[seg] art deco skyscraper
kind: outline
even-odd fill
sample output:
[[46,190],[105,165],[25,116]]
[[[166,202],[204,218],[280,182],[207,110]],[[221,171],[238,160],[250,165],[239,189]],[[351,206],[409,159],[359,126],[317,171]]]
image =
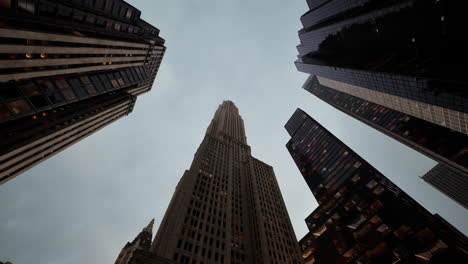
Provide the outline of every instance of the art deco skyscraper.
[[291,137],[287,147],[319,205],[305,220],[310,231],[300,242],[303,250],[305,263],[341,263],[377,263],[381,264],[404,263],[465,263],[468,259],[468,239],[440,217],[429,212],[382,174],[299,108],[285,126]]
[[299,54],[296,64],[299,71],[311,74],[304,88],[331,105],[340,110],[439,162],[437,169],[431,172],[430,181],[428,177],[423,178],[468,209],[467,196],[468,186],[447,186],[454,183],[466,182],[468,178],[468,80],[460,65],[468,58],[464,50],[467,43],[459,34],[463,27],[463,15],[457,2],[444,0],[436,1],[407,0],[397,1],[381,1],[371,0],[357,1],[333,0],[331,1],[308,1],[310,10],[301,17],[304,28],[298,32],[302,43],[298,46]]
[[278,185],[272,167],[253,157],[245,135],[244,124],[235,105],[230,101],[225,101],[219,106],[202,142],[195,155],[190,169],[186,171],[180,180],[152,245],[152,249],[155,254],[182,263],[301,263],[299,247]]
[[41,162],[100,129],[131,112],[137,96],[151,89],[165,50],[163,39],[159,37],[159,30],[140,18],[141,12],[122,0],[69,1],[47,0],[0,0],[0,179],[0,183],[4,183],[29,168]]

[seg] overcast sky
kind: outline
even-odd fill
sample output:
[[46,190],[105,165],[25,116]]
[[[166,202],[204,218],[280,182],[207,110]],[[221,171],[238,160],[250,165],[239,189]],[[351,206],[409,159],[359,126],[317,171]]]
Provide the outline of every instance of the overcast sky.
[[155,230],[161,220],[176,185],[184,170],[189,168],[193,156],[218,105],[225,99],[231,100],[237,105],[245,122],[247,137],[254,156],[273,166],[298,239],[306,233],[306,226],[303,219],[313,211],[317,204],[285,147],[289,137],[283,127],[296,108],[302,108],[433,213],[438,212],[468,235],[468,218],[465,210],[423,182],[419,177],[429,170],[436,163],[332,108],[301,88],[308,75],[297,72],[293,62],[296,58],[297,32],[301,27],[299,17],[307,11],[306,0],[223,0],[138,0],[128,1],[141,10],[143,18],[160,29],[162,37],[166,39],[167,52],[151,92],[138,98],[134,111],[129,115],[0,187],[0,261],[13,261],[17,264],[60,264],[113,263],[124,244],[135,237],[152,218],[156,219]]

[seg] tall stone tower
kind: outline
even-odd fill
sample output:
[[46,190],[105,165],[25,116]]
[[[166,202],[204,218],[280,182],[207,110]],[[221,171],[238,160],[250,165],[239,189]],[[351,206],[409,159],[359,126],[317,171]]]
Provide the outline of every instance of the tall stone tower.
[[224,101],[218,108],[202,142],[195,155],[190,169],[186,171],[179,182],[153,243],[151,251],[156,255],[170,259],[179,263],[301,263],[300,252],[294,232],[279,188],[272,167],[253,157],[246,139],[243,121],[234,103],[230,101]]

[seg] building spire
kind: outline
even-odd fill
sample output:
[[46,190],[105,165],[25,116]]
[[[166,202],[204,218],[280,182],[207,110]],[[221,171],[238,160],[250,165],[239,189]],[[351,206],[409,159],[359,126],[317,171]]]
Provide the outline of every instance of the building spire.
[[152,230],[154,225],[155,219],[153,218],[150,222],[143,230],[143,231],[152,233]]

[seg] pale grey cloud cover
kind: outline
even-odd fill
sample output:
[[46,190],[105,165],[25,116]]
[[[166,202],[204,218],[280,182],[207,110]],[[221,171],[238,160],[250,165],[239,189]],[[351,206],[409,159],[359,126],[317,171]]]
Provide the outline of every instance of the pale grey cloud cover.
[[289,137],[282,127],[297,107],[301,107],[430,210],[439,213],[458,226],[463,232],[468,233],[468,219],[465,210],[418,179],[435,163],[337,111],[300,88],[307,76],[296,71],[293,62],[296,55],[297,31],[300,27],[299,16],[307,10],[305,0],[235,0],[193,0],[151,1],[135,0],[130,2],[142,11],[144,19],[161,29],[161,34],[167,41],[168,50],[152,91],[138,99],[134,113],[0,187],[0,261],[12,260],[19,264],[56,264],[112,263],[125,243],[133,238],[153,216],[160,222],[178,180],[188,167],[218,104],[225,99],[233,100],[238,106],[245,121],[248,139],[253,155],[274,167],[285,200],[298,238],[305,234],[306,228],[303,219],[315,208],[316,203],[285,147]]

